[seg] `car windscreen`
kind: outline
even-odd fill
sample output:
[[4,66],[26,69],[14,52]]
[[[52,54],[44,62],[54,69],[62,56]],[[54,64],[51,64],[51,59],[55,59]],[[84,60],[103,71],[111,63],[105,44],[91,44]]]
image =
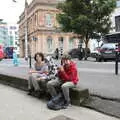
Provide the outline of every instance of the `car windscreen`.
[[106,49],[104,48],[111,49],[115,49],[115,44],[104,44],[101,48],[102,49]]

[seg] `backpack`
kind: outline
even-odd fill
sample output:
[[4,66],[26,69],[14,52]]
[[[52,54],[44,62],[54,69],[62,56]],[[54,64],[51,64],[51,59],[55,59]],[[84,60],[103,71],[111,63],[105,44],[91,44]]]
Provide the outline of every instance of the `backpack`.
[[59,110],[64,108],[64,104],[65,100],[62,94],[58,94],[57,96],[53,98],[47,103],[47,107],[50,109],[55,110]]

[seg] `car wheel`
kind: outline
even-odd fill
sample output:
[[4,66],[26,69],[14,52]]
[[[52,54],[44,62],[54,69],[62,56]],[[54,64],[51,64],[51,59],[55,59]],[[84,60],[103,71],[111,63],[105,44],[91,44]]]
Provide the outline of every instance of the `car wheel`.
[[103,59],[105,63],[106,61],[107,63],[107,59]]
[[96,60],[97,62],[101,62],[103,60],[101,58],[97,57]]

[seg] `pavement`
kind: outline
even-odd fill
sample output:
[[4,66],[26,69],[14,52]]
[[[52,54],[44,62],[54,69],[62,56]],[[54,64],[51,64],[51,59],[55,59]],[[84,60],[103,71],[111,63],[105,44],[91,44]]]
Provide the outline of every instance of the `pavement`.
[[49,110],[46,105],[46,101],[37,99],[34,97],[26,95],[26,93],[25,91],[21,91],[17,89],[3,85],[0,84],[0,120],[120,120],[117,118],[102,114],[93,110],[87,109],[87,108],[72,106],[68,107],[68,109],[64,109],[57,111]]
[[[120,86],[119,88],[120,82],[120,74],[116,76],[114,73],[114,68],[113,70],[114,64],[111,65],[111,62],[109,66],[109,62],[105,63],[103,63],[103,66],[105,66],[105,68],[101,67],[101,63],[92,63],[94,62],[88,61],[80,61],[74,60],[77,62],[79,73],[80,71],[80,87],[82,86],[89,89],[91,96],[91,100],[88,105],[87,103],[85,106],[86,107],[91,108],[106,114],[120,118]],[[12,64],[12,60],[4,60],[0,62],[0,74],[2,74],[17,77],[21,78],[28,79],[28,72],[29,70],[28,65],[29,67],[28,62],[22,59],[20,61],[20,65],[17,67],[16,67]],[[94,65],[95,64],[96,64],[97,68],[97,70]]]

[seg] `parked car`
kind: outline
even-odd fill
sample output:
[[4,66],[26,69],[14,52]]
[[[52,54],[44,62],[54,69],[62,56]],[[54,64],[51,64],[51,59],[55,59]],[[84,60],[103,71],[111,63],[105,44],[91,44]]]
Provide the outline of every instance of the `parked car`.
[[96,51],[93,56],[93,53],[91,56],[97,59],[96,60],[96,61],[100,61],[99,62],[103,60],[105,61],[113,59],[113,61],[116,57],[116,52],[115,54],[116,48],[116,44],[114,43],[107,43],[103,44],[99,49],[96,49]]
[[[68,53],[72,58],[79,58],[77,59],[82,60],[85,56],[85,48],[80,48],[82,49],[78,48],[73,48],[75,49],[71,49]],[[90,55],[90,49],[88,47],[87,52],[87,57],[91,56]]]
[[13,58],[13,49],[15,48],[11,47],[6,47],[4,50],[4,56],[6,59],[9,58]]
[[4,46],[0,45],[0,59],[1,61],[4,57],[3,47]]
[[76,48],[72,49],[67,53],[73,58],[78,58],[79,57],[80,49]]
[[98,56],[100,47],[95,47],[97,48],[93,48],[95,49],[91,51],[91,57],[96,58]]

